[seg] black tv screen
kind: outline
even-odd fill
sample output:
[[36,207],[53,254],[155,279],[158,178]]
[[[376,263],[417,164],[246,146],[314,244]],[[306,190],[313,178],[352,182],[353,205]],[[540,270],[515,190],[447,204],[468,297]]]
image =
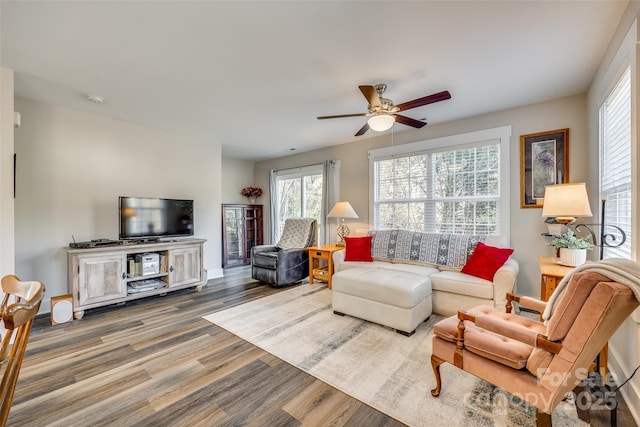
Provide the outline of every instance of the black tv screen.
[[119,197],[119,214],[120,218],[119,235],[120,240],[133,239],[141,239],[165,237],[193,236],[194,232],[193,200],[164,199],[158,198],[130,197]]

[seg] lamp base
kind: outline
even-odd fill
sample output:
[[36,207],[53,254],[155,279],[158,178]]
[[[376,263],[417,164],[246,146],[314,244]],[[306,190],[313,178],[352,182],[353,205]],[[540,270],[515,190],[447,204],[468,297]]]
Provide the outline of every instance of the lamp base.
[[342,219],[342,223],[338,227],[336,231],[338,236],[338,241],[335,246],[341,246],[341,247],[345,246],[345,244],[344,237],[349,235],[350,231],[350,230],[346,224],[344,223],[344,219]]

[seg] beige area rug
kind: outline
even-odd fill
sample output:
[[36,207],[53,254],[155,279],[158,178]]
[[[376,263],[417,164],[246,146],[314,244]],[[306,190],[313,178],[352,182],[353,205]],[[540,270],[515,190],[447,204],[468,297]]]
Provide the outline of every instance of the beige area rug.
[[[436,385],[430,361],[433,323],[439,319],[436,315],[420,325],[413,336],[405,337],[387,328],[347,316],[334,315],[331,309],[331,291],[323,285],[304,285],[206,316],[204,318],[361,401],[410,426],[535,426],[535,412],[533,408],[485,382],[446,363],[442,365],[443,390],[438,398],[431,397],[430,390]],[[563,403],[553,412],[553,424],[561,426],[580,426],[587,425],[578,419],[573,404]]]

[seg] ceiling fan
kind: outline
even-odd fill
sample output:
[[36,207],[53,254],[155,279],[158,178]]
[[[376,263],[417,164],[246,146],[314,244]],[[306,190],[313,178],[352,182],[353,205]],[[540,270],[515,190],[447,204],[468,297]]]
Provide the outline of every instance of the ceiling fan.
[[406,102],[396,105],[394,105],[392,100],[382,97],[387,87],[386,84],[378,84],[374,86],[368,86],[362,85],[358,87],[369,103],[367,113],[360,113],[340,115],[324,116],[317,117],[317,119],[327,119],[349,117],[366,116],[370,117],[367,122],[354,136],[360,136],[367,132],[370,128],[376,131],[384,131],[392,127],[395,121],[416,128],[421,128],[428,123],[398,114],[398,112],[450,99],[451,95],[448,91],[444,91]]

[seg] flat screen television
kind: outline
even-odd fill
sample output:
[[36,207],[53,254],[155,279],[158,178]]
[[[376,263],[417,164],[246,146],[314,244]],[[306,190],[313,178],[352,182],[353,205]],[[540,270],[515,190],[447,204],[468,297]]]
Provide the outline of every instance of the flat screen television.
[[124,240],[155,239],[169,237],[193,236],[194,230],[193,200],[165,199],[160,198],[126,197],[120,196],[119,201],[119,239]]

